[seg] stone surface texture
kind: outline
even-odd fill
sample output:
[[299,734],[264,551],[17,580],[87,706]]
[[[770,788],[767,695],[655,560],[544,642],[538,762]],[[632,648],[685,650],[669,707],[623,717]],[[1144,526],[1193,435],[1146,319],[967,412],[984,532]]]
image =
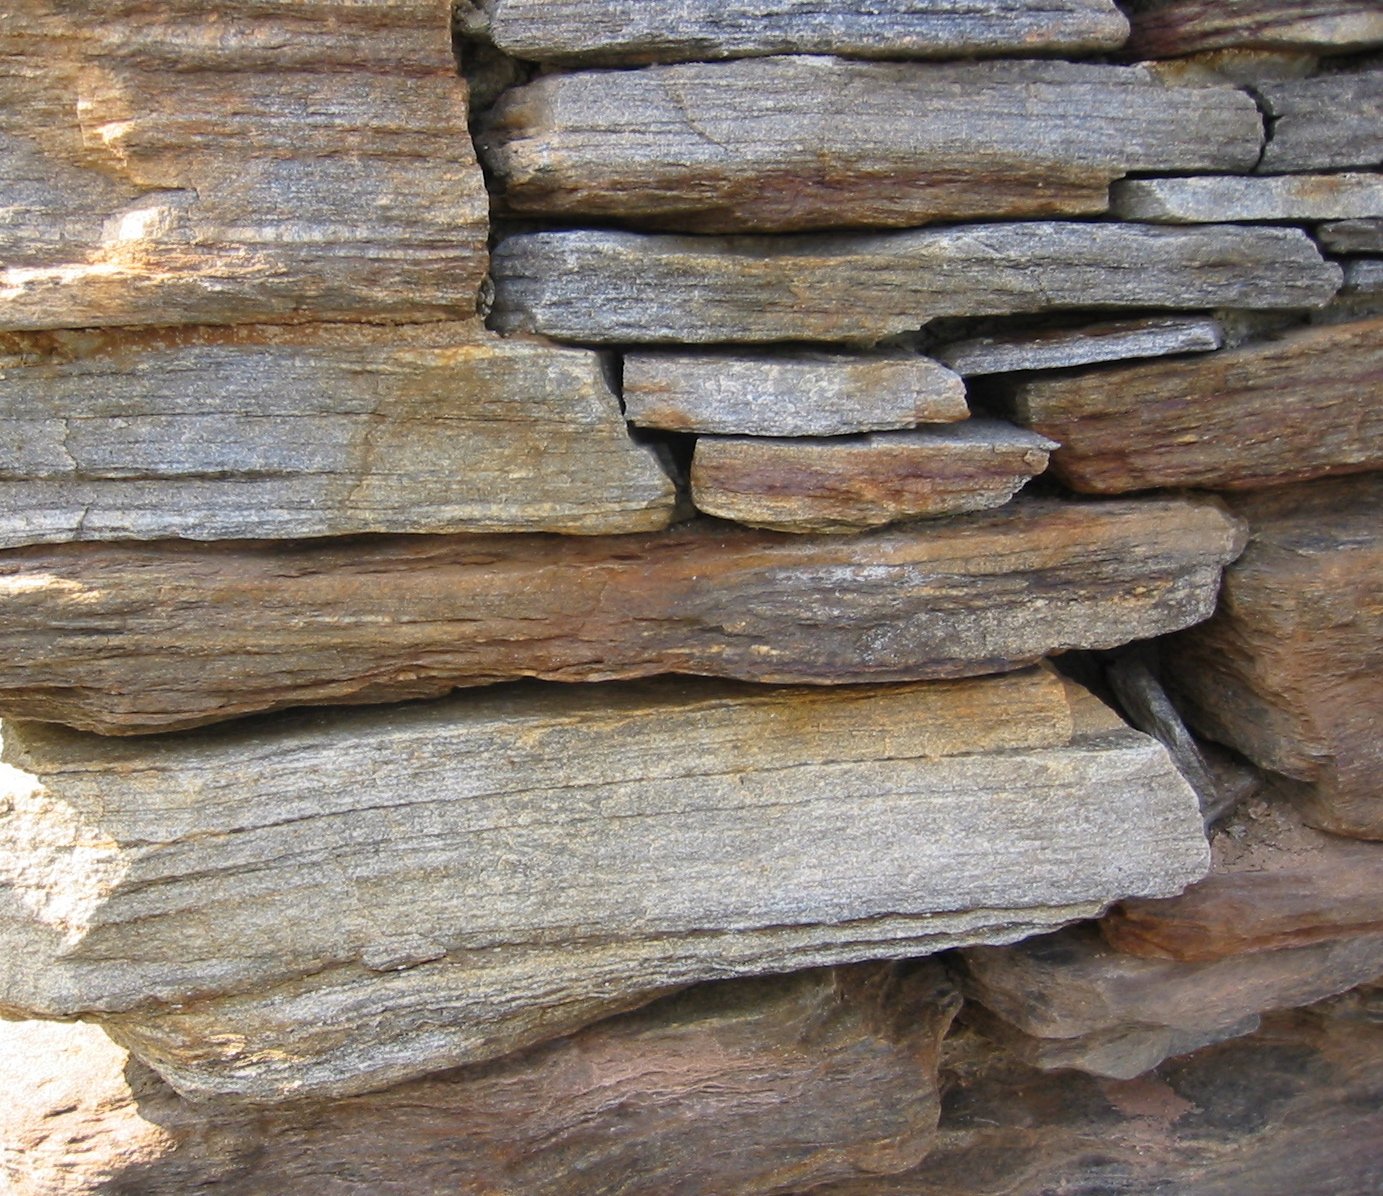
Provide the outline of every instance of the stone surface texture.
[[1083,325],[986,336],[952,342],[933,351],[937,359],[963,376],[1064,368],[1113,361],[1209,351],[1224,347],[1224,330],[1216,319],[1201,317],[1168,317],[1104,322]]
[[1111,210],[1121,219],[1162,223],[1212,223],[1228,221],[1314,221],[1363,219],[1383,215],[1383,175],[1353,171],[1348,173],[1282,175],[1247,178],[1230,176],[1126,180],[1115,183],[1111,195]]
[[1316,229],[1317,238],[1329,252],[1343,254],[1366,253],[1383,253],[1383,217],[1365,219],[1327,222]]
[[1174,56],[1224,48],[1308,49],[1331,55],[1383,45],[1383,15],[1372,0],[1273,0],[1266,4],[1259,0],[1127,0],[1123,7],[1130,17],[1133,32],[1127,50],[1148,57]]
[[1255,91],[1270,122],[1271,135],[1258,168],[1262,172],[1288,172],[1378,166],[1383,163],[1383,68],[1369,71],[1322,76],[1308,79],[1260,84]]

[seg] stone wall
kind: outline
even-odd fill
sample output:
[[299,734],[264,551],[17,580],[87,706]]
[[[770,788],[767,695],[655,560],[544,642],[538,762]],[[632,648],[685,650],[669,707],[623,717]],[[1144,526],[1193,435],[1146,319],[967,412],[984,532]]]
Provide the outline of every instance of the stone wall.
[[183,1192],[649,1196],[1284,1192],[1366,1196],[1382,1188],[1383,505],[1383,15],[1374,3],[1049,0],[719,3],[691,0],[275,0],[15,1],[0,16],[0,956],[0,1174],[18,1196]]

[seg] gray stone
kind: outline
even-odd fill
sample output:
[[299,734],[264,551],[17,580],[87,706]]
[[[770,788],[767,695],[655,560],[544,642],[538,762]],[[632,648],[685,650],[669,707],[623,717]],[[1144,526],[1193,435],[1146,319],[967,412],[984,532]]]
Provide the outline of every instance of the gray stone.
[[1297,81],[1263,84],[1255,89],[1270,121],[1270,137],[1258,170],[1269,173],[1377,166],[1383,162],[1383,69],[1360,73],[1329,75]]
[[1217,319],[1194,317],[1169,317],[1105,322],[1073,328],[1062,328],[974,338],[949,344],[933,350],[935,358],[965,377],[1019,371],[1065,368],[1102,362],[1216,350],[1224,345],[1225,333]]
[[1383,258],[1359,258],[1347,262],[1344,267],[1344,282],[1341,293],[1348,295],[1373,295],[1383,292]]
[[1383,176],[1358,172],[1339,174],[1306,174],[1250,177],[1206,177],[1126,180],[1115,183],[1111,192],[1111,210],[1122,219],[1172,223],[1213,223],[1223,221],[1306,221],[1356,219],[1383,215]]
[[1338,254],[1383,253],[1383,217],[1330,222],[1316,229],[1317,238],[1327,251]]

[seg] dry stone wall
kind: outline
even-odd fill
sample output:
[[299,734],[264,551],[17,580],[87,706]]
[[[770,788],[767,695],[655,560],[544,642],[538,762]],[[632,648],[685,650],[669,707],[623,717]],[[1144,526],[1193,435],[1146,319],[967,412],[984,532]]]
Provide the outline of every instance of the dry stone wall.
[[688,0],[233,0],[213,12],[185,0],[14,0],[0,16],[0,954],[0,1177],[18,1196],[185,1191],[607,1196],[1313,1192],[1363,1196],[1383,1186],[1378,982],[1383,976],[1380,549],[1383,347],[1383,19],[1373,3],[1066,0],[719,3]]

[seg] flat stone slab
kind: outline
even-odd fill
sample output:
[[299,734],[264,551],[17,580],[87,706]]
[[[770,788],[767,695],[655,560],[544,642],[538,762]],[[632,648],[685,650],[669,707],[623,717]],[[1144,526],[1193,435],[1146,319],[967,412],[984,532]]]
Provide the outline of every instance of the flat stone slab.
[[1054,442],[1000,421],[973,420],[958,424],[848,438],[810,438],[702,437],[697,441],[690,471],[693,504],[705,513],[752,526],[797,533],[857,531],[901,520],[980,511],[1003,505],[1033,477],[1045,470]]
[[1383,292],[1383,258],[1359,258],[1347,262],[1344,267],[1344,280],[1341,290],[1341,295],[1362,295],[1369,296]]
[[613,687],[526,687],[385,710],[304,714],[246,728],[120,742],[28,723],[7,726],[3,758],[11,765],[0,837],[0,1007],[8,1015],[95,1019],[186,1096],[267,1102],[366,1091],[523,1048],[690,982],[929,952],[973,942],[1002,942],[1098,912],[1118,897],[1171,895],[1205,873],[1209,859],[1195,797],[1158,743],[1121,725],[1108,709],[1047,670],[984,679],[868,688],[769,689],[690,681]]
[[1335,221],[1323,224],[1316,229],[1317,240],[1331,253],[1348,254],[1383,253],[1383,217]]
[[1307,221],[1356,219],[1383,215],[1383,175],[1359,172],[1336,174],[1304,174],[1248,177],[1204,177],[1125,180],[1115,183],[1111,191],[1112,212],[1123,219],[1171,223],[1215,223],[1225,221]]
[[1095,323],[1073,328],[1058,328],[966,339],[933,349],[935,358],[965,377],[1010,372],[1064,368],[1103,362],[1215,350],[1222,347],[1226,336],[1218,320],[1205,317],[1169,317]]
[[0,336],[0,546],[71,540],[283,538],[376,532],[545,531],[592,534],[665,528],[674,515],[675,486],[652,449],[632,442],[597,354],[490,336],[477,326],[439,323],[398,328],[352,326]]
[[1124,6],[1133,27],[1127,51],[1152,58],[1173,56],[1226,48],[1285,50],[1307,49],[1335,55],[1383,43],[1383,16],[1374,0],[1277,0],[1268,6],[1257,0],[1132,0]]
[[516,58],[564,64],[621,64],[787,54],[837,54],[857,58],[925,58],[1114,50],[1128,37],[1128,22],[1111,0],[992,0],[980,6],[968,0],[876,0],[865,9],[853,0],[830,0],[805,6],[796,0],[753,3],[746,0],[482,0],[460,7],[462,24]]
[[1243,549],[1241,527],[1216,504],[1178,499],[1075,504],[1023,498],[1001,510],[853,537],[789,537],[703,521],[660,534],[611,537],[410,537],[312,545],[72,545],[0,554],[0,711],[7,717],[55,720],[114,735],[179,728],[290,705],[395,701],[515,677],[587,682],[681,671],[768,682],[836,683],[965,676],[1013,669],[1067,648],[1108,648],[1197,624],[1213,613],[1222,567]]
[[623,358],[623,397],[627,418],[636,425],[672,431],[767,436],[832,436],[963,420],[969,416],[964,384],[956,374],[935,362],[917,355],[740,354],[669,352],[633,352]]
[[604,220],[683,232],[776,232],[818,229],[913,227],[937,220],[1072,215],[1104,212],[1109,182],[1130,172],[1250,171],[1261,156],[1263,121],[1250,95],[1232,87],[1169,85],[1147,68],[1030,61],[956,64],[870,63],[820,57],[776,57],[717,63],[678,64],[631,70],[546,74],[505,93],[483,119],[476,143],[509,213],[573,222]]
[[502,331],[540,332],[559,339],[608,344],[794,341],[867,342],[918,329],[935,317],[995,315],[1066,308],[1310,308],[1328,303],[1342,283],[1340,267],[1324,261],[1307,234],[1297,230],[1227,226],[1176,228],[1136,225],[1036,222],[973,225],[946,229],[867,234],[764,237],[698,237],[587,230],[515,234],[499,242],[492,259],[497,294],[492,322]]
[[1175,486],[1246,489],[1383,466],[1383,412],[1375,400],[1380,380],[1383,316],[1292,331],[1273,339],[1198,357],[1099,368],[1081,373],[1020,381],[1011,388],[1011,411],[1017,421],[1061,443],[1052,457],[1052,470],[1067,484],[1080,492],[1108,494]]
[[104,6],[97,22],[79,5],[12,0],[0,16],[0,178],[7,204],[0,270],[0,329],[372,319],[399,322],[473,317],[487,265],[488,201],[468,132],[466,90],[452,57],[445,4],[432,0],[362,4],[333,0],[308,6],[235,0],[218,6],[117,4]]
[[1383,69],[1362,72],[1330,75],[1294,81],[1262,84],[1254,89],[1270,122],[1271,134],[1258,169],[1268,173],[1378,166],[1383,163]]

